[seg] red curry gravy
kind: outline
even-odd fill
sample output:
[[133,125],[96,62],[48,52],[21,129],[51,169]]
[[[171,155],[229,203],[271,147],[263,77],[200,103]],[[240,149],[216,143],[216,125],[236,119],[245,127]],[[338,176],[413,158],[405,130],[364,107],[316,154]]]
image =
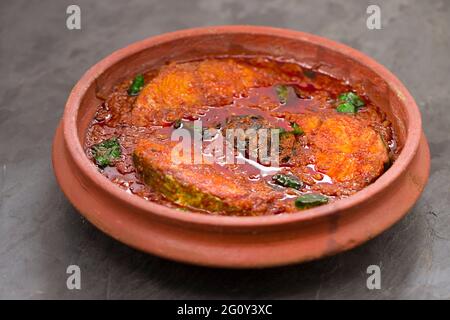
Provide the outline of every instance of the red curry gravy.
[[[396,158],[398,153],[394,131],[385,114],[371,102],[361,86],[352,86],[344,81],[302,66],[296,62],[266,57],[217,57],[212,59],[221,68],[221,61],[231,61],[230,65],[237,63],[238,67],[257,78],[259,74],[269,75],[271,81],[258,80],[242,90],[227,96],[227,84],[219,83],[223,73],[227,78],[228,66],[223,67],[224,71],[218,76],[208,78],[210,71],[201,65],[195,67],[196,77],[188,81],[210,81],[210,88],[224,86],[224,90],[215,91],[204,100],[212,103],[204,105],[190,105],[182,99],[182,107],[172,106],[173,111],[165,112],[163,107],[157,118],[146,121],[146,104],[142,109],[139,104],[146,99],[142,96],[146,91],[159,90],[159,85],[173,86],[173,94],[182,97],[184,93],[177,92],[185,79],[178,75],[184,73],[190,76],[190,66],[177,66],[196,62],[172,63],[157,70],[151,70],[143,74],[144,85],[137,95],[130,95],[133,78],[118,83],[97,110],[87,132],[84,146],[88,157],[98,166],[101,173],[126,192],[169,207],[216,214],[235,215],[259,215],[287,213],[323,203],[297,204],[296,199],[304,195],[319,195],[326,198],[324,203],[350,196],[376,180]],[[184,204],[162,191],[145,177],[145,171],[138,171],[132,156],[141,140],[156,139],[164,144],[169,142],[172,131],[180,127],[190,128],[194,120],[201,119],[203,127],[216,129],[220,135],[231,119],[241,119],[248,122],[250,116],[252,121],[262,119],[266,125],[289,133],[288,137],[280,141],[280,168],[271,168],[261,164],[248,162],[231,167],[232,173],[246,179],[245,186],[260,186],[261,193],[269,193],[267,186],[278,195],[269,199],[273,204],[259,208],[246,206],[245,200],[239,199],[246,209],[230,211],[225,206],[209,210],[207,206]],[[110,139],[117,139],[119,153],[105,165],[96,159],[96,146]],[[214,170],[223,170],[224,166],[216,163]],[[169,82],[173,76],[175,84]]]

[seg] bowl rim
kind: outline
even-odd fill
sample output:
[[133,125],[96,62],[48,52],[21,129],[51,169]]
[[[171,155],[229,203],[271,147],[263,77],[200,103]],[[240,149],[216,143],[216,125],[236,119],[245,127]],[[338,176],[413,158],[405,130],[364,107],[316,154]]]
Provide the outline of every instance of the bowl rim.
[[[67,101],[62,119],[63,133],[66,150],[81,174],[92,182],[95,186],[128,206],[158,217],[166,221],[191,225],[210,226],[228,228],[260,228],[300,223],[326,217],[359,205],[385,190],[405,172],[413,159],[418,149],[422,131],[420,112],[412,96],[400,80],[386,68],[368,56],[355,49],[329,39],[303,32],[285,29],[261,26],[237,25],[229,26],[211,26],[181,30],[151,37],[131,44],[112,53],[101,60],[84,73],[72,90]],[[109,68],[120,61],[143,50],[156,45],[188,37],[199,36],[207,34],[255,34],[302,40],[347,56],[362,63],[370,69],[378,74],[399,97],[406,107],[407,125],[407,132],[404,146],[397,159],[390,168],[373,183],[349,197],[318,207],[287,214],[260,216],[225,216],[199,213],[195,212],[185,212],[146,200],[135,195],[130,194],[119,188],[98,172],[97,168],[87,157],[78,135],[77,125],[78,109],[88,88],[95,82],[97,78]]]

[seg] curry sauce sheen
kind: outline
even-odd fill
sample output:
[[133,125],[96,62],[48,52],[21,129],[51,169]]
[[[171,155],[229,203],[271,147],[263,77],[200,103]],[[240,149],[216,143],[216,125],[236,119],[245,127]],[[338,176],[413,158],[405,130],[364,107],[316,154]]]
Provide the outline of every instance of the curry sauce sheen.
[[[173,62],[118,84],[99,106],[86,134],[85,146],[86,154],[98,167],[102,174],[127,192],[151,201],[179,209],[221,215],[267,215],[289,213],[328,203],[350,196],[375,181],[395,160],[399,151],[396,146],[395,132],[385,114],[371,102],[361,86],[354,86],[313,69],[306,68],[295,62],[267,57],[236,57],[211,58],[179,63]],[[170,140],[173,131],[182,128],[194,134],[194,120],[202,120],[202,158],[209,158],[208,145],[220,138],[228,139],[225,133],[231,129],[276,129],[279,134],[279,166],[273,166],[264,159],[253,160],[247,158],[251,148],[232,151],[234,159],[242,158],[242,163],[227,163],[224,157],[211,163],[175,163],[171,157],[172,151],[178,142]]]

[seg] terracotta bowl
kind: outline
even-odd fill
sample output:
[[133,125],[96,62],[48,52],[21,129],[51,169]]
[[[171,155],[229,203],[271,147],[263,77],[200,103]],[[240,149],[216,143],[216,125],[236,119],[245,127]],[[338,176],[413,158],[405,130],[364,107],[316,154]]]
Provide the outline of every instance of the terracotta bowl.
[[[243,268],[277,266],[315,259],[352,248],[374,237],[394,224],[408,212],[421,194],[428,178],[430,161],[428,145],[421,127],[421,116],[414,100],[400,81],[388,70],[367,56],[347,46],[310,34],[288,30],[248,26],[224,26],[185,30],[154,37],[132,44],[109,55],[86,72],[73,89],[68,99],[63,117],[56,132],[53,147],[53,165],[58,182],[69,200],[91,222],[103,231],[118,240],[140,250],[170,259],[201,265],[221,267]],[[292,58],[304,64],[353,83],[361,83],[372,100],[385,111],[395,127],[402,150],[398,159],[391,168],[372,184],[353,196],[323,206],[292,214],[256,217],[225,217],[178,211],[140,198],[125,192],[105,178],[87,158],[82,147],[87,127],[101,101],[95,93],[107,93],[117,83],[126,78],[169,61],[184,60],[218,54],[259,54]]]

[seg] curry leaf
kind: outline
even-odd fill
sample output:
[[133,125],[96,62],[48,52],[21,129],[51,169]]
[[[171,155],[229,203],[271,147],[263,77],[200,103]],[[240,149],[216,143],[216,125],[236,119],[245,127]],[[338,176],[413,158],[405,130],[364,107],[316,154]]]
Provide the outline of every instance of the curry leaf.
[[304,194],[296,199],[295,202],[295,206],[300,209],[306,209],[312,207],[319,206],[328,203],[328,199],[327,197],[320,194]]
[[275,183],[284,187],[294,188],[295,189],[299,190],[303,187],[303,183],[296,177],[292,175],[278,174],[277,174],[272,177],[272,179]]
[[349,103],[353,105],[357,108],[361,107],[365,105],[364,101],[356,94],[352,92],[345,92],[347,93],[342,93],[339,97],[340,102]]
[[276,93],[280,102],[280,103],[285,104],[287,103],[288,93],[288,87],[285,85],[277,85],[276,88]]
[[121,150],[120,145],[117,138],[111,138],[100,143],[96,145],[92,146],[92,153],[96,163],[99,167],[103,168],[111,164],[112,160],[121,157]]
[[300,135],[304,134],[304,131],[303,130],[297,123],[293,122],[292,121],[291,125],[293,129],[291,132],[295,135]]
[[308,69],[305,69],[303,72],[303,74],[307,77],[311,79],[314,79],[316,77],[316,73],[312,70]]
[[173,124],[173,128],[178,129],[182,127],[182,121],[183,120],[180,119],[176,120]]
[[293,130],[289,131],[287,131],[283,128],[278,128],[280,137],[284,135],[288,135],[292,134],[296,136],[299,135],[303,135],[304,133],[303,129],[296,123],[294,122],[292,122],[290,123]]
[[339,105],[336,110],[341,113],[356,113],[357,109],[353,104],[349,103],[346,102]]

